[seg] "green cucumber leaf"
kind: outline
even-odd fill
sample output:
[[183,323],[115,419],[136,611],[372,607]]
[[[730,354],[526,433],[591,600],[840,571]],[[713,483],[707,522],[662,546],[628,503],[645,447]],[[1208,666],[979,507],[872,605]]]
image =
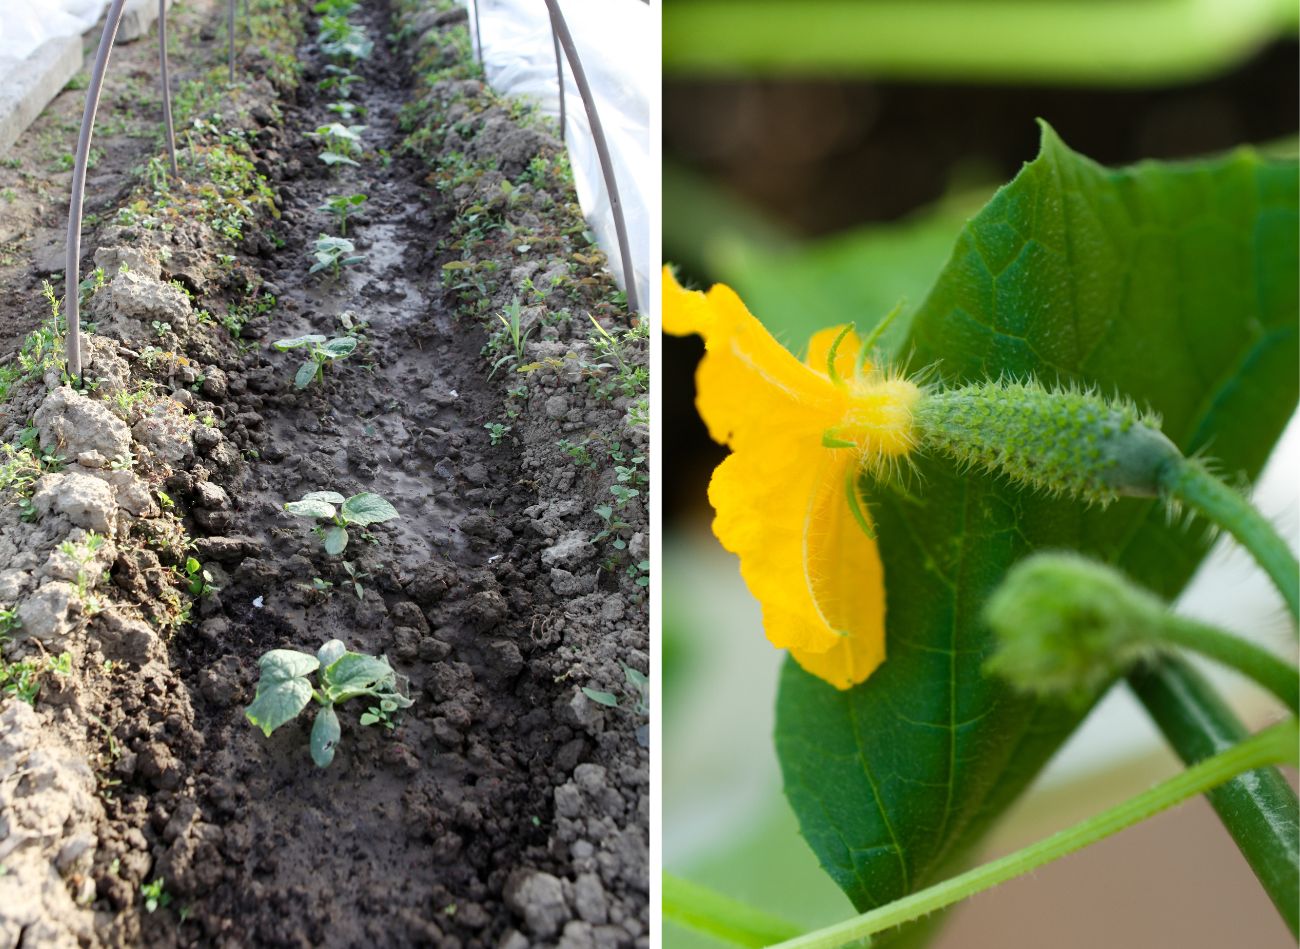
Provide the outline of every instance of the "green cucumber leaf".
[[363,526],[398,518],[399,514],[389,502],[379,495],[371,493],[361,493],[348,498],[339,512],[348,523]]
[[[1002,375],[1090,385],[1124,394],[1162,414],[1165,431],[1186,453],[1205,448],[1229,474],[1256,475],[1297,404],[1297,163],[1263,159],[1249,149],[1202,161],[1107,170],[1072,152],[1045,126],[1040,154],[966,226],[933,289],[908,320],[909,331],[898,352],[952,384]],[[1018,490],[999,478],[959,470],[940,459],[922,458],[907,491],[867,485],[887,580],[887,660],[867,682],[839,692],[787,660],[778,697],[776,743],[789,800],[819,861],[861,911],[881,905],[935,881],[965,857],[992,820],[1012,803],[1081,718],[1058,704],[1036,703],[980,671],[992,645],[979,617],[985,599],[1013,563],[1037,548],[1074,548],[1118,564],[1133,578],[1168,599],[1186,583],[1208,548],[1204,531],[1169,524],[1160,504],[1126,499],[1103,510]]]
[[285,511],[295,516],[314,518],[334,518],[336,511],[334,505],[320,498],[309,495],[298,501],[289,502],[284,505]]
[[346,548],[349,538],[348,532],[344,527],[333,525],[324,530],[324,549],[328,555],[339,555]]
[[588,699],[602,705],[609,707],[618,707],[619,701],[618,697],[612,693],[594,689],[587,687],[582,687],[581,691]]
[[308,334],[301,336],[292,338],[277,340],[272,344],[274,348],[280,351],[285,351],[294,348],[321,343],[325,341],[326,337],[318,334]]
[[317,711],[310,738],[310,749],[312,758],[317,767],[325,768],[333,761],[336,747],[341,736],[341,729],[337,714],[332,706],[323,706]]
[[314,359],[308,359],[301,364],[295,374],[294,384],[297,389],[304,389],[308,387],[315,378],[319,370],[319,365]]
[[263,679],[259,686],[254,700],[245,710],[246,718],[263,731],[264,735],[268,737],[280,726],[294,719],[311,702],[312,686],[306,678],[290,678],[271,682]]
[[318,500],[337,505],[343,504],[345,500],[344,496],[334,491],[317,491],[304,494],[301,500],[305,501],[312,500]]
[[[340,337],[329,340],[320,348],[332,359],[342,358],[352,353],[358,345],[357,339],[353,337]],[[352,261],[343,261],[347,263]]]
[[316,656],[296,650],[278,649],[266,652],[259,660],[260,682],[277,682],[299,677],[308,676],[318,668],[320,664]]
[[386,660],[362,654],[347,652],[322,671],[322,681],[326,695],[335,704],[360,695],[391,691],[396,675]]
[[317,652],[317,657],[322,668],[327,668],[340,658],[347,652],[345,644],[341,640],[333,639],[323,644]]

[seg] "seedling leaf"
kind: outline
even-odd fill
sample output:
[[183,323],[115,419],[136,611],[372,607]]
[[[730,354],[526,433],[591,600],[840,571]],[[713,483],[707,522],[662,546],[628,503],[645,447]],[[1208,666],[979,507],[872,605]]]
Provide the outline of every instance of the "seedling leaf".
[[245,711],[246,717],[268,737],[279,727],[295,718],[311,701],[313,688],[307,679],[298,677],[267,683],[265,679],[260,683],[256,697]]
[[320,348],[331,358],[342,358],[350,354],[356,349],[358,342],[356,338],[348,336],[331,339]]
[[585,687],[580,689],[589,699],[599,704],[609,707],[617,707],[619,699],[614,694]]
[[362,493],[349,498],[343,503],[340,513],[346,522],[363,526],[386,521],[400,517],[398,513],[386,499],[374,493]]
[[283,508],[289,513],[295,516],[314,518],[333,518],[337,512],[333,504],[323,499],[307,496],[300,500],[286,503]]
[[266,653],[258,660],[262,682],[278,682],[309,675],[320,667],[317,657],[296,650],[276,649]]
[[324,533],[324,549],[328,555],[338,555],[345,549],[349,539],[347,531],[344,527],[335,525],[327,528]]
[[346,499],[342,495],[337,492],[329,491],[315,491],[303,495],[302,501],[317,500],[323,501],[335,505],[342,505]]
[[332,762],[338,742],[341,736],[341,729],[337,714],[332,706],[324,706],[317,711],[310,738],[310,747],[313,760],[318,767],[325,768]]
[[334,639],[327,642],[321,646],[317,653],[317,657],[320,663],[321,667],[327,668],[339,659],[347,652],[345,644],[340,640]]
[[319,365],[313,360],[309,359],[301,364],[296,373],[294,383],[296,388],[301,390],[307,388],[316,376],[319,370]]
[[[362,654],[348,652],[322,671],[322,681],[328,698],[336,703],[361,695],[378,694],[382,691],[390,691],[395,684],[395,674],[386,660]],[[386,684],[389,689],[379,689]]]
[[278,340],[272,344],[275,349],[282,351],[325,342],[326,337],[319,334],[309,334],[298,337]]

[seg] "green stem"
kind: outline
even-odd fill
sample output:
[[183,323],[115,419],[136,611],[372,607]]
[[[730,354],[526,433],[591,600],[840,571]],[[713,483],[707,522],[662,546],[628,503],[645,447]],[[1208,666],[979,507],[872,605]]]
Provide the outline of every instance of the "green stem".
[[[1295,937],[1300,931],[1300,806],[1296,793],[1279,770],[1270,768],[1230,781],[1206,796]],[[1190,765],[1232,746],[1248,734],[1245,728],[1203,678],[1184,662],[1170,658],[1130,674],[1128,683],[1181,759]]]
[[697,931],[740,946],[762,947],[798,936],[803,930],[797,925],[749,906],[717,892],[665,872],[662,876],[662,911],[665,918]]
[[1054,861],[1161,812],[1193,796],[1201,794],[1242,773],[1275,763],[1295,761],[1300,737],[1296,719],[1290,719],[1202,762],[1112,809],[1000,859],[846,921],[779,943],[780,949],[832,949],[907,923]]
[[1161,487],[1166,495],[1183,502],[1231,534],[1252,554],[1274,582],[1286,602],[1293,622],[1300,618],[1300,565],[1291,549],[1265,517],[1242,495],[1209,473],[1203,464],[1193,459],[1183,459],[1165,467],[1160,474]]
[[1170,643],[1190,649],[1240,672],[1266,688],[1286,704],[1293,714],[1300,714],[1300,671],[1292,664],[1283,661],[1267,651],[1241,638],[1206,624],[1170,613],[1161,630],[1161,638]]

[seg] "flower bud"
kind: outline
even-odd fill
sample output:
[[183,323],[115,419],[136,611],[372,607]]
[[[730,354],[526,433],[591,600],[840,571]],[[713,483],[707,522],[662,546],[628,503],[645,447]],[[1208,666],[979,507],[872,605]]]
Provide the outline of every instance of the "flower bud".
[[1116,569],[1071,553],[1039,553],[1015,565],[985,605],[984,618],[997,638],[998,650],[985,664],[986,670],[1006,678],[1021,691],[1058,696],[1075,705],[1086,705],[1113,679],[1125,673],[1135,662],[1153,655],[1159,649],[1168,615],[1160,599],[1130,582]]

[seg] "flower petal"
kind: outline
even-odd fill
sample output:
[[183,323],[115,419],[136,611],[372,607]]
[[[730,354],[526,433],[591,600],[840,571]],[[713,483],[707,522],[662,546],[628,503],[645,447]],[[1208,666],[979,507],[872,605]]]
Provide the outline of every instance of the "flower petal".
[[788,648],[801,664],[840,689],[864,680],[884,659],[884,590],[882,569],[875,541],[862,530],[851,509],[846,489],[857,484],[854,453],[826,451],[817,440],[781,438],[779,426],[763,450],[732,453],[715,472],[708,495],[717,512],[713,529],[725,547],[740,556],[742,576],[763,609],[765,633],[776,648]]
[[807,354],[804,360],[805,364],[818,373],[824,375],[828,375],[828,359],[831,348],[839,340],[834,362],[836,372],[841,380],[853,380],[857,367],[856,362],[861,341],[856,331],[851,329],[845,334],[845,326],[841,325],[826,328],[815,332],[810,340]]
[[738,450],[749,442],[768,442],[780,429],[793,426],[800,435],[815,429],[819,445],[821,432],[834,425],[843,414],[847,394],[833,385],[823,373],[811,370],[780,344],[749,311],[730,288],[717,284],[707,293],[683,290],[667,267],[663,276],[663,324],[666,332],[678,335],[697,333],[705,338],[706,354],[697,371],[697,406],[714,440]]

